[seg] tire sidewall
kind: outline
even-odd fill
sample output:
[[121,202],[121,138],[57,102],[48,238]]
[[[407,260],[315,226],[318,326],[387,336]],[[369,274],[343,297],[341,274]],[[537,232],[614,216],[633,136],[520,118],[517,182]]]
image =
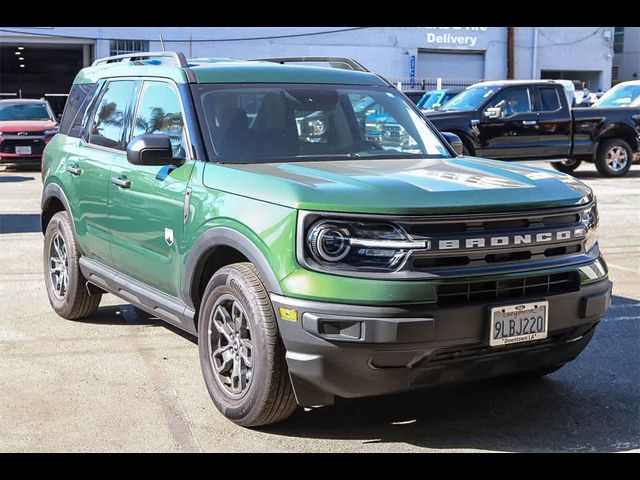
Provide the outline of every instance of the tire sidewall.
[[[55,312],[62,317],[68,317],[73,309],[74,305],[70,300],[76,297],[80,282],[78,282],[79,274],[79,266],[77,260],[78,257],[71,227],[68,218],[65,213],[57,213],[52,218],[47,226],[44,240],[43,257],[43,264],[45,279],[45,283],[50,303]],[[51,243],[56,233],[60,234],[64,241],[67,254],[68,289],[63,298],[58,298],[52,289],[49,268]]]
[[[596,164],[598,170],[601,174],[612,177],[620,177],[626,175],[631,167],[633,153],[629,145],[624,140],[618,139],[611,139],[604,142],[599,146],[597,155]],[[613,146],[618,146],[626,150],[627,158],[627,163],[623,170],[617,171],[610,169],[606,161],[606,154]]]
[[[253,290],[242,275],[233,269],[223,268],[212,278],[203,297],[202,307],[199,316],[198,341],[201,366],[207,388],[214,403],[223,415],[234,421],[244,421],[241,423],[251,423],[255,406],[263,404],[266,400],[268,375],[265,370],[273,361],[273,352],[265,345],[265,333],[263,329],[263,320]],[[215,303],[223,294],[230,294],[240,302],[245,311],[250,328],[253,343],[252,358],[252,379],[247,392],[238,399],[231,398],[222,390],[217,381],[210,362],[211,350],[207,337],[209,319],[212,314]]]
[[575,160],[570,160],[570,163],[566,163],[565,161],[559,162],[551,162],[553,168],[561,172],[566,173],[571,173],[577,169],[581,165],[582,161],[577,159]]

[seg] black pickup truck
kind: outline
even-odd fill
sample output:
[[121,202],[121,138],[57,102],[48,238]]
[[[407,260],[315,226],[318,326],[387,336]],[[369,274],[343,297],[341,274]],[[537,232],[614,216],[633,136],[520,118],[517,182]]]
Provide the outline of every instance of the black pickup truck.
[[461,138],[466,154],[505,160],[563,159],[551,164],[557,169],[567,173],[575,170],[582,161],[594,161],[598,170],[604,176],[622,176],[627,174],[632,162],[639,159],[640,135],[640,108],[586,108],[571,110],[562,85],[551,80],[531,81],[504,80],[477,83],[469,87],[444,105],[440,111],[425,114],[438,130],[455,133]]

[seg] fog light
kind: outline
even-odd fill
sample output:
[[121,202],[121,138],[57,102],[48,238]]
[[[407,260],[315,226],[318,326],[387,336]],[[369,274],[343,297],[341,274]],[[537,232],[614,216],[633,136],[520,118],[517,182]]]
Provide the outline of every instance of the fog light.
[[283,307],[279,307],[279,314],[281,319],[284,320],[295,322],[298,320],[298,314],[296,310],[294,309],[287,308]]

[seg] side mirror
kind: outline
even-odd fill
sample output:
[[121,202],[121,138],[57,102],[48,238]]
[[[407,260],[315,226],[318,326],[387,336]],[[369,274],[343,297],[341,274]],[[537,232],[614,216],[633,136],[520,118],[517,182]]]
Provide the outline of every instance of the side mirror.
[[169,137],[165,135],[160,135],[148,134],[135,137],[129,142],[127,149],[127,159],[129,163],[136,165],[158,166],[162,165],[179,164],[183,163],[182,159],[177,159],[173,158],[173,152],[171,142]]
[[485,108],[484,115],[485,117],[491,119],[499,118],[501,114],[501,108],[499,107],[491,107],[486,109]]
[[463,144],[460,138],[455,134],[448,132],[441,132],[442,135],[449,144],[459,157],[463,155]]
[[433,105],[432,108],[434,111],[438,111],[441,109],[442,105],[439,103],[437,103]]

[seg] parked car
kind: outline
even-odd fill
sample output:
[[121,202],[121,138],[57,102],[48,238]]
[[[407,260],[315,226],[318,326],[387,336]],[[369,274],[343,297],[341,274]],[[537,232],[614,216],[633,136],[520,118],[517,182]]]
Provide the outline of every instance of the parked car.
[[552,80],[505,80],[478,83],[469,87],[450,101],[439,111],[425,114],[440,131],[453,132],[461,138],[468,154],[503,160],[567,159],[551,163],[557,169],[564,172],[572,172],[583,161],[595,162],[598,171],[605,176],[622,176],[627,174],[632,162],[638,158],[640,131],[640,108],[604,108],[570,109],[563,86]]
[[9,100],[0,100],[0,164],[16,166],[39,165],[46,145],[58,131],[58,122],[47,101],[31,99],[13,99]]
[[[228,418],[242,426],[258,426],[285,420],[299,406],[331,405],[336,398],[381,395],[429,385],[510,374],[529,379],[551,373],[576,358],[588,344],[611,301],[611,285],[597,240],[598,215],[596,198],[588,186],[564,174],[534,167],[459,156],[461,145],[455,134],[440,134],[392,84],[352,62],[353,70],[286,64],[287,58],[264,61],[187,61],[182,53],[134,53],[98,60],[75,77],[60,131],[44,149],[42,208],[44,282],[52,309],[67,320],[93,316],[106,291],[197,337],[203,381],[216,407]],[[402,128],[414,148],[406,150],[402,141],[382,147],[355,113],[363,101],[370,111],[379,107]],[[320,110],[327,134],[321,143],[299,133],[296,119]],[[348,59],[327,59],[332,64],[350,64]]]
[[596,108],[632,107],[640,107],[640,80],[636,80],[634,81],[621,82],[610,89],[599,98],[592,106]]
[[440,109],[446,102],[462,91],[462,89],[442,89],[440,90],[432,90],[428,91],[420,98],[416,104],[423,112],[436,111]]
[[425,92],[426,91],[420,90],[410,90],[402,92],[415,104],[424,96]]

